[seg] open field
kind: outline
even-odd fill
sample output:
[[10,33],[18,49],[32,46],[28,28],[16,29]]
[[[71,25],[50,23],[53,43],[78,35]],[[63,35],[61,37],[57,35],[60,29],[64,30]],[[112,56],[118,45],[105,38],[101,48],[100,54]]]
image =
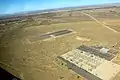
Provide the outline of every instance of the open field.
[[[0,30],[1,34],[0,43],[0,66],[17,76],[23,79],[24,80],[52,80],[83,80],[83,78],[79,77],[73,72],[61,65],[56,62],[58,56],[78,47],[82,44],[87,45],[93,46],[94,45],[102,45],[110,48],[114,48],[118,51],[120,51],[120,45],[116,46],[116,43],[120,42],[120,34],[110,30],[84,14],[81,14],[81,11],[73,11],[71,15],[71,12],[59,12],[59,14],[55,13],[57,14],[46,16],[48,15],[42,15],[42,18],[40,19],[41,16],[32,18],[35,22],[31,23],[33,21],[27,22],[15,22],[5,23],[5,25],[1,24],[0,28],[4,28]],[[73,31],[73,33],[64,36],[56,37],[46,40],[40,40],[32,42],[28,40],[34,36],[42,34],[49,32],[53,32],[58,31],[64,29],[69,29]],[[119,20],[120,22],[120,16],[118,17],[111,18],[97,15],[97,18],[95,14],[101,14],[99,10],[94,10],[94,12],[90,13],[87,11],[82,11],[89,14],[101,21],[101,23],[109,25],[120,25]],[[114,59],[113,62],[120,64],[120,61],[117,61],[118,58]],[[117,28],[113,28],[114,26],[110,27],[118,31],[119,32],[120,31],[118,27]],[[120,80],[116,78],[115,78],[114,80]],[[110,14],[110,16],[115,14],[113,13],[114,14]],[[104,10],[102,10],[106,12],[108,11]],[[120,55],[119,52],[118,55]]]

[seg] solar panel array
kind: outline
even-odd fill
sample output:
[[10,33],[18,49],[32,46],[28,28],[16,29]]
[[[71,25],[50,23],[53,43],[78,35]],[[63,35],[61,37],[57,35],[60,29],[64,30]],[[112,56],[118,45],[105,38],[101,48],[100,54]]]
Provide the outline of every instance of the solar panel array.
[[105,54],[102,53],[98,50],[94,48],[85,46],[86,45],[83,45],[77,48],[77,49],[87,52],[91,54],[93,54],[100,57],[110,61],[110,60],[114,58],[115,56],[109,53],[105,53]]
[[32,42],[40,40],[49,39],[47,38],[52,38],[52,36],[56,37],[60,36],[71,33],[73,31],[69,30],[62,30],[58,31],[49,33],[42,34],[35,36],[28,40],[31,42]]

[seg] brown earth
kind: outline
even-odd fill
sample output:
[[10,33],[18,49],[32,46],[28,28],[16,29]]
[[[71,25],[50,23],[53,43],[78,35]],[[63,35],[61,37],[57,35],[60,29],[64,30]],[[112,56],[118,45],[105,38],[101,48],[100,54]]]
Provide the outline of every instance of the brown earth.
[[[66,68],[64,66],[60,65],[56,62],[57,56],[58,56],[65,53],[66,52],[78,47],[79,46],[82,44],[87,45],[91,45],[89,46],[96,45],[101,45],[106,46],[112,48],[113,45],[120,41],[120,33],[116,33],[99,24],[98,23],[87,16],[83,15],[79,12],[74,12],[72,13],[73,17],[70,17],[67,14],[63,15],[67,17],[55,18],[48,18],[51,19],[51,23],[46,25],[33,26],[27,27],[22,25],[22,28],[21,26],[13,29],[11,30],[8,29],[2,36],[0,40],[0,66],[17,76],[24,80],[71,80],[83,80],[80,76],[80,78],[76,77],[79,75],[76,75]],[[47,40],[46,41],[40,40],[36,42],[31,43],[29,40],[32,36],[37,36],[35,35],[56,31],[61,29],[70,29],[74,31],[72,34],[70,34],[63,36]],[[90,39],[90,41],[85,41],[76,39],[76,37],[82,37],[88,39]],[[97,14],[97,19],[102,20],[104,16],[98,15]],[[99,13],[99,10],[93,12],[95,13]],[[15,26],[20,25],[18,24],[12,24],[14,23],[11,24]],[[113,18],[108,18],[112,21],[113,20],[114,22]],[[56,21],[59,21],[54,24],[54,21],[58,20]],[[108,22],[108,25],[111,25],[110,23]],[[119,52],[119,48],[115,48],[118,50]],[[83,17],[81,19],[81,16],[85,16]],[[74,16],[78,15],[75,18]],[[107,21],[103,21],[107,23]],[[117,23],[115,23],[111,24],[115,24]],[[119,79],[114,79],[117,80]]]

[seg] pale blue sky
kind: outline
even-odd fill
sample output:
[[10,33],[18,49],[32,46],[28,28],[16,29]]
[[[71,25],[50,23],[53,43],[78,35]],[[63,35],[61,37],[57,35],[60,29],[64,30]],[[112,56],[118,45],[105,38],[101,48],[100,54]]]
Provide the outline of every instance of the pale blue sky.
[[89,5],[98,4],[111,3],[115,3],[119,2],[120,4],[120,0],[0,0],[0,14],[9,14],[19,12],[27,11],[40,10],[47,9],[58,8],[65,7],[78,6]]

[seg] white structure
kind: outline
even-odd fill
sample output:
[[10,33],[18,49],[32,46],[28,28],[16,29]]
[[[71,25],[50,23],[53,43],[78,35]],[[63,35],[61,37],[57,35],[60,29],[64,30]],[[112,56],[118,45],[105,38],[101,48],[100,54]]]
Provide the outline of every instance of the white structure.
[[96,56],[93,54],[91,54],[87,52],[82,51],[78,49],[74,49],[76,50],[73,50],[69,52],[67,52],[67,53],[60,56],[62,58],[77,66],[78,66],[78,67],[83,69],[89,73],[94,74],[92,75],[96,76],[102,80],[111,80],[114,76],[115,78],[115,76],[120,70],[120,65],[116,64],[112,62],[99,57],[100,56]]
[[105,48],[102,48],[101,47],[100,52],[106,54],[104,53],[108,53],[109,49]]

